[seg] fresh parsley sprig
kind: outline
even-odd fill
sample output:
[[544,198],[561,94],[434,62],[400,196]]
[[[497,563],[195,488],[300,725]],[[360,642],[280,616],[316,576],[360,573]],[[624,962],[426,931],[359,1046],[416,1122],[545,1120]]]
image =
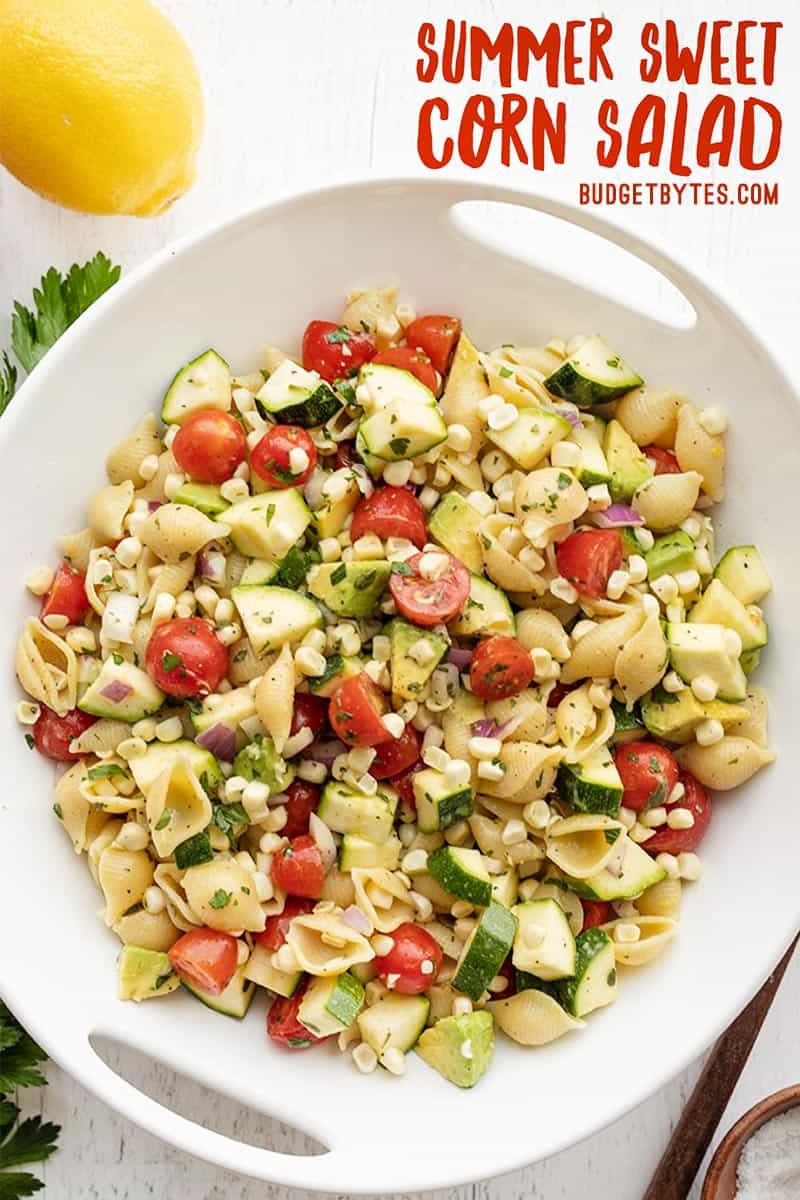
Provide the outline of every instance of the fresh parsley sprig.
[[[19,1107],[6,1096],[0,1096],[0,1200],[21,1200],[40,1191],[44,1186],[41,1181],[26,1171],[8,1170],[21,1166],[44,1161],[54,1152],[61,1127],[51,1122],[43,1122],[39,1116],[19,1121]],[[47,1081],[38,1066],[47,1058],[43,1051],[22,1028],[4,1004],[0,1000],[0,1092],[8,1093],[24,1087],[45,1085]]]
[[4,412],[16,392],[17,370],[9,359],[8,354],[4,352],[0,361],[0,416]]

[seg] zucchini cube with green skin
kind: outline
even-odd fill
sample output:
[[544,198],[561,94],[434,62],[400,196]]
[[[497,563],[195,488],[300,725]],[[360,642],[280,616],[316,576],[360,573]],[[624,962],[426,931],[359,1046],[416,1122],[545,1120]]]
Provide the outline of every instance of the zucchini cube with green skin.
[[652,547],[644,555],[648,571],[648,578],[652,581],[666,574],[676,574],[693,568],[695,561],[695,546],[691,538],[681,529],[656,538]]
[[449,894],[480,907],[487,907],[492,899],[492,881],[483,863],[482,854],[477,850],[447,846],[441,847],[428,856],[427,870]]
[[644,454],[619,422],[613,420],[607,425],[604,441],[604,452],[609,466],[610,478],[609,489],[614,502],[628,503],[638,488],[653,476],[653,472]]
[[687,615],[690,622],[720,624],[726,628],[734,630],[740,637],[744,653],[759,649],[768,643],[768,631],[764,618],[750,614],[742,603],[718,577],[711,581],[703,594]]
[[358,383],[366,389],[370,400],[365,417],[361,420],[358,433],[367,451],[377,458],[387,461],[395,461],[414,458],[429,451],[446,439],[447,429],[432,392],[409,372],[392,366],[366,364],[360,371]]
[[230,537],[239,552],[249,557],[278,563],[301,538],[310,524],[312,516],[300,491],[292,486],[286,488],[264,491],[232,504],[224,513],[225,524],[230,528]]
[[298,1009],[298,1021],[316,1037],[325,1037],[339,1033],[352,1025],[363,1007],[365,995],[363,984],[349,971],[337,976],[311,979]]
[[180,369],[172,380],[162,403],[161,417],[165,424],[182,424],[196,412],[209,409],[229,412],[232,402],[232,392],[230,370],[226,361],[213,349],[209,349]]
[[772,582],[757,548],[753,545],[734,547],[725,553],[716,567],[714,574],[734,595],[744,605],[758,604],[771,590]]
[[119,999],[138,1001],[169,994],[180,986],[180,978],[174,971],[166,953],[132,945],[126,945],[121,951],[118,961],[118,989]]
[[373,795],[366,795],[341,782],[331,781],[324,788],[317,811],[320,818],[332,831],[346,835],[351,834],[380,846],[389,840],[393,831],[394,817],[398,802],[397,792],[384,787]]
[[230,507],[230,503],[224,499],[218,485],[186,482],[181,487],[173,498],[173,503],[186,505],[196,508],[208,516],[217,517]]
[[255,984],[246,976],[246,965],[237,969],[230,981],[221,994],[213,996],[182,979],[183,986],[205,1005],[212,1010],[236,1019],[241,1019],[246,1015],[255,993]]
[[516,629],[515,619],[508,599],[503,591],[488,580],[477,574],[470,574],[470,590],[464,607],[458,617],[448,624],[449,632],[455,636],[478,637],[496,635],[505,635],[514,636]]
[[258,734],[236,754],[233,765],[234,773],[248,781],[255,781],[265,784],[269,789],[271,794],[279,794],[292,783],[296,769],[278,753],[271,738],[265,735]]
[[188,757],[191,768],[208,795],[214,795],[225,780],[218,762],[211,752],[193,742],[182,739],[172,743],[164,743],[154,742],[149,744],[146,751],[141,757],[130,760],[129,767],[139,790],[146,794],[163,771],[173,766],[180,756]]
[[465,944],[458,961],[452,985],[476,1003],[499,971],[513,945],[518,923],[516,914],[500,905],[490,901],[489,906],[484,910]]
[[586,899],[611,901],[635,899],[647,889],[665,878],[666,872],[644,849],[626,837],[620,875],[616,875],[604,868],[595,875],[583,880],[565,876],[563,881],[569,890]]
[[517,869],[510,868],[502,874],[491,876],[491,899],[507,908],[511,908],[514,904],[518,894],[519,879]]
[[603,443],[606,425],[602,420],[596,418],[590,423],[585,423],[582,428],[572,430],[571,439],[580,447],[580,460],[574,472],[578,480],[584,488],[598,485],[609,484],[611,478],[608,464],[603,451]]
[[745,700],[747,691],[747,681],[736,654],[732,656],[726,637],[726,627],[720,624],[706,624],[694,622],[671,623],[666,624],[666,637],[672,669],[688,684],[701,675],[708,676],[716,682],[719,699],[735,702]]
[[487,439],[509,456],[524,470],[529,471],[538,465],[558,442],[570,435],[572,427],[566,419],[551,411],[533,406],[520,410],[513,423],[501,431],[497,431],[488,426],[485,431]]
[[379,1060],[387,1049],[395,1048],[405,1053],[412,1049],[417,1042],[426,1024],[430,1009],[430,1002],[425,995],[406,995],[395,993],[385,996],[359,1013],[357,1019],[362,1040],[373,1049]]
[[252,559],[247,564],[240,578],[239,582],[241,586],[266,585],[275,582],[279,568],[278,564],[261,559]]
[[581,408],[589,408],[607,403],[642,385],[644,380],[597,335],[586,339],[572,355],[544,380],[544,386],[553,395],[572,402]]
[[369,561],[358,561],[321,564],[314,566],[309,575],[308,587],[311,594],[334,613],[340,616],[359,618],[373,615],[389,580],[391,569],[389,562],[381,560]]
[[323,615],[317,603],[305,595],[281,587],[252,585],[233,588],[231,595],[255,654],[259,655],[278,650],[285,644],[299,642],[308,632],[323,625]]
[[285,359],[271,374],[255,397],[256,408],[264,419],[311,428],[322,425],[341,409],[343,403],[330,386],[324,382],[316,371],[307,371],[291,360]]
[[462,1088],[472,1088],[490,1067],[494,1051],[494,1025],[491,1013],[484,1010],[453,1016],[444,1017],[421,1035],[416,1047],[417,1053],[447,1080]]
[[290,998],[296,991],[303,977],[303,971],[289,972],[282,971],[272,966],[271,959],[273,952],[262,945],[256,944],[253,949],[244,969],[244,975],[246,979],[266,988],[270,991],[285,998]]
[[518,926],[514,941],[512,960],[515,967],[548,981],[566,978],[574,975],[576,964],[575,939],[563,908],[553,899],[547,898],[519,904],[512,909],[518,920]]
[[190,713],[192,724],[196,733],[200,734],[219,724],[223,724],[234,731],[238,730],[242,722],[255,715],[255,705],[252,692],[247,685],[221,695],[215,694],[211,707],[204,699],[199,711]]
[[426,833],[441,831],[472,814],[473,803],[472,789],[469,785],[453,787],[448,781],[444,773],[434,768],[426,768],[417,772],[411,780],[416,804],[419,830]]
[[620,808],[623,792],[622,782],[614,762],[607,748],[603,747],[579,763],[562,763],[559,767],[556,784],[560,798],[573,809],[578,812],[596,813],[617,816]]
[[613,945],[607,933],[599,928],[591,928],[579,934],[576,940],[576,968],[573,977],[562,981],[559,985],[559,1000],[566,1011],[580,1019],[598,1008],[612,1003],[616,997],[618,979]]
[[361,672],[365,662],[359,657],[349,657],[335,654],[326,658],[326,667],[322,676],[311,678],[308,681],[310,691],[325,698],[330,698],[341,682]]
[[[78,703],[78,708],[89,714],[128,723],[134,723],[157,712],[163,706],[164,694],[145,671],[127,662],[114,662],[114,656],[110,655],[103,664],[96,678],[83,694]],[[119,699],[111,698],[117,692]]]
[[719,720],[724,727],[746,719],[747,709],[743,706],[717,700],[704,703],[699,702],[688,686],[677,693],[668,693],[659,687],[641,701],[642,718],[648,732],[662,740],[674,744],[680,745],[693,740],[698,723],[704,720]]
[[393,695],[405,700],[416,700],[449,648],[449,641],[444,635],[419,628],[397,617],[390,622],[387,631],[390,638],[390,665]]
[[458,492],[451,491],[444,496],[430,515],[428,522],[428,530],[431,538],[463,563],[471,571],[481,575],[483,569],[483,557],[477,534],[477,530],[484,519]]
[[174,854],[176,867],[181,870],[212,861],[214,857],[208,832],[202,831],[176,846]]
[[392,832],[386,841],[380,844],[376,844],[367,839],[354,834],[345,834],[342,839],[339,856],[339,869],[344,872],[365,868],[382,868],[393,871],[398,868],[402,850],[402,845],[396,833]]
[[611,706],[615,721],[615,728],[612,737],[612,741],[615,746],[619,746],[628,742],[641,739],[645,733],[645,728],[642,718],[639,703],[635,704],[630,712],[624,703],[614,700]]

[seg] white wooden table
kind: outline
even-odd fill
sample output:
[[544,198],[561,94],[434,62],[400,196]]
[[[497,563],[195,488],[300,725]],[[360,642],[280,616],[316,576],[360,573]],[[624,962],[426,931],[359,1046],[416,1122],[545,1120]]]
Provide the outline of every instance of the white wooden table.
[[[28,301],[32,285],[51,263],[62,267],[102,249],[128,269],[170,240],[274,194],[349,172],[399,173],[416,171],[416,112],[425,94],[415,77],[416,31],[421,19],[447,16],[451,8],[428,0],[177,0],[160,0],[191,41],[205,81],[209,117],[199,180],[191,195],[160,220],[92,219],[58,211],[0,174],[0,311],[9,311],[12,296]],[[693,253],[696,268],[708,271],[742,300],[796,372],[800,238],[796,220],[800,159],[795,124],[800,114],[800,90],[795,69],[800,23],[793,0],[772,0],[767,14],[756,0],[728,0],[723,16],[782,19],[786,25],[778,57],[778,84],[770,97],[783,105],[787,137],[779,166],[770,176],[780,182],[783,203],[777,208],[716,207],[615,209],[612,215]],[[125,1122],[52,1064],[45,1094],[25,1096],[26,1106],[64,1124],[60,1150],[46,1169],[47,1200],[169,1200],[181,1196],[207,1200],[247,1200],[289,1193],[219,1171],[172,1150]],[[561,1200],[589,1195],[609,1200],[639,1200],[698,1073],[699,1063],[618,1123],[575,1148],[526,1171],[449,1193],[449,1200]],[[765,1093],[800,1080],[800,1044],[795,1033],[800,994],[800,962],[793,963],[723,1122],[723,1128]],[[127,1060],[125,1073],[142,1087],[200,1123],[279,1149],[302,1150],[302,1139],[153,1065]],[[556,17],[599,15],[600,6],[524,0],[460,0],[456,14],[491,27],[505,19],[539,25]],[[577,179],[599,177],[587,160],[572,159],[564,170],[547,173],[547,190],[574,200]],[[685,23],[723,14],[693,0],[648,5],[647,19],[678,15]],[[637,29],[635,0],[604,0],[603,11],[613,19],[623,42]],[[638,86],[632,74],[621,70],[612,90],[623,101]],[[505,172],[506,180],[537,188],[542,180],[520,168]],[[7,342],[7,330],[0,322],[0,347]]]

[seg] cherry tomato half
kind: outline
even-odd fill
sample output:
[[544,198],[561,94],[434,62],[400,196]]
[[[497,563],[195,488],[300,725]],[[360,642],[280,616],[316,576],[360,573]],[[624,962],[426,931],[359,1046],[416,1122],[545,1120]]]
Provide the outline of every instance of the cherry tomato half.
[[413,789],[413,778],[416,773],[424,768],[424,764],[419,760],[407,770],[401,774],[393,777],[391,781],[391,786],[398,794],[400,798],[409,808],[416,809],[416,799]]
[[470,666],[470,688],[480,699],[494,701],[516,696],[532,682],[535,672],[530,653],[514,638],[509,636],[494,636],[479,642],[473,654]]
[[408,346],[423,351],[429,358],[440,375],[446,374],[461,333],[461,322],[459,318],[441,315],[428,315],[416,318],[406,329],[406,341]]
[[316,810],[320,797],[320,789],[309,782],[296,778],[284,792],[286,798],[284,802],[287,812],[286,822],[281,831],[281,835],[291,838],[308,833],[310,814]]
[[389,583],[391,594],[400,613],[410,621],[422,627],[428,628],[453,620],[462,610],[469,594],[470,578],[468,570],[457,558],[448,555],[448,564],[435,580],[427,580],[420,574],[420,562],[424,556],[418,553],[403,564],[408,573],[392,572]]
[[408,346],[406,347],[393,347],[385,350],[376,355],[373,361],[376,366],[380,364],[394,367],[408,371],[421,383],[431,391],[435,397],[438,393],[440,382],[436,370],[427,354]]
[[227,932],[204,927],[194,929],[180,937],[168,951],[168,958],[175,971],[188,983],[209,995],[216,996],[221,994],[230,981],[237,967],[237,939]]
[[292,839],[289,844],[274,855],[271,872],[273,881],[278,888],[291,895],[319,899],[322,889],[325,874],[320,850],[317,844],[310,835],[302,835]]
[[646,458],[653,460],[655,467],[655,475],[682,473],[681,468],[675,455],[671,451],[655,446],[646,446],[642,452]]
[[37,751],[46,757],[59,762],[70,762],[82,757],[69,751],[70,743],[99,719],[76,709],[71,710],[63,716],[58,716],[52,709],[41,705],[41,713],[33,727],[32,733]]
[[267,1016],[267,1033],[270,1039],[287,1049],[304,1049],[324,1040],[315,1036],[299,1022],[298,1013],[307,985],[303,985],[289,998],[278,997],[273,1001]]
[[341,378],[347,378],[355,374],[360,367],[374,358],[376,351],[374,340],[369,334],[355,332],[344,326],[327,321],[313,320],[307,327],[303,336],[302,351],[303,366],[308,370],[314,370],[329,383]]
[[220,484],[231,478],[239,465],[246,460],[247,444],[245,433],[239,421],[230,413],[210,409],[199,411],[188,417],[179,430],[172,445],[172,452],[181,470],[199,483]]
[[66,617],[71,625],[80,623],[88,610],[89,604],[85,589],[85,576],[73,568],[65,559],[55,573],[52,585],[43,600],[41,618],[53,615],[62,615]]
[[369,497],[362,497],[355,509],[349,535],[354,542],[366,533],[373,533],[382,539],[394,537],[407,539],[421,549],[427,539],[425,511],[414,495],[405,488],[386,485],[377,489]]
[[382,718],[389,709],[383,693],[364,671],[345,680],[334,692],[329,705],[329,718],[334,731],[342,742],[350,746],[362,745],[373,746],[392,740],[392,734],[383,726]]
[[376,749],[376,755],[369,769],[370,773],[377,779],[382,780],[404,773],[420,759],[421,740],[417,732],[411,724],[406,724],[404,731],[400,738],[381,743]]
[[610,575],[621,566],[623,554],[622,537],[617,529],[595,530],[584,529],[573,533],[557,546],[556,555],[559,572],[584,596],[597,598],[604,597]]
[[158,626],[150,637],[146,653],[147,671],[159,687],[169,695],[179,698],[203,696],[215,691],[227,672],[230,659],[226,647],[220,642],[209,621],[201,618],[175,618]]
[[316,738],[326,725],[328,720],[328,705],[325,698],[308,693],[295,693],[290,732],[290,736],[294,737],[301,729],[309,728]]
[[[287,425],[274,425],[261,439],[252,450],[250,460],[251,469],[273,488],[302,487],[308,480],[316,467],[317,459],[317,450],[309,434],[302,427]],[[295,455],[296,462],[292,463],[292,452],[301,452]]]
[[615,753],[615,763],[624,788],[622,804],[636,812],[641,812],[652,807],[665,804],[678,779],[678,765],[672,753],[664,747],[652,741],[634,741],[618,747]]
[[393,990],[399,993],[412,995],[424,992],[434,983],[442,964],[443,955],[440,946],[424,928],[412,923],[403,923],[390,934],[394,944],[389,952],[373,960],[379,978],[385,979],[390,975],[398,977],[394,983]]
[[310,899],[296,896],[286,896],[283,912],[279,914],[267,917],[264,930],[253,934],[254,942],[273,952],[278,950],[285,942],[289,927],[293,917],[310,912],[314,906],[314,901]]
[[584,916],[582,929],[585,930],[599,926],[612,919],[611,906],[609,902],[605,901],[582,900],[581,901]]
[[677,855],[681,853],[694,851],[705,836],[711,820],[712,808],[710,796],[706,790],[689,772],[679,771],[679,780],[684,786],[685,794],[679,801],[668,807],[668,813],[676,808],[688,809],[694,818],[694,825],[687,829],[675,829],[665,826],[657,830],[653,837],[641,844],[653,857],[662,852]]

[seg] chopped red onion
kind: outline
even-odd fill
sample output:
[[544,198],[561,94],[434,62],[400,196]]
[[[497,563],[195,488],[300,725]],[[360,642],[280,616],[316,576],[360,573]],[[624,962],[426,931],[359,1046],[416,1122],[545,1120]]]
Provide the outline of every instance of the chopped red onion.
[[347,907],[342,914],[342,920],[355,930],[365,936],[370,936],[372,932],[372,928],[366,916],[357,905],[354,904]]
[[114,680],[103,688],[100,693],[104,698],[114,703],[118,703],[124,700],[133,690],[131,686],[119,680]]
[[584,428],[584,424],[581,418],[580,412],[573,406],[569,404],[557,404],[552,407],[554,411],[568,421],[572,428],[578,430]]
[[321,762],[329,768],[340,754],[347,753],[347,747],[337,739],[328,738],[315,740],[303,753],[301,757]]
[[197,560],[197,575],[214,583],[221,584],[225,582],[226,570],[226,562],[225,557],[220,551],[207,549],[199,553]]
[[152,513],[158,510],[162,506],[163,502],[156,500],[148,500],[148,511]]
[[233,729],[222,723],[218,723],[203,732],[195,738],[196,743],[212,753],[215,757],[224,761],[232,761],[236,753],[236,735]]
[[479,737],[503,739],[515,731],[521,725],[523,718],[520,714],[498,724],[492,719],[486,718],[472,724],[471,728],[473,736]]
[[627,526],[641,526],[645,524],[645,518],[632,507],[622,504],[613,504],[604,509],[597,511],[593,514],[595,522],[602,528],[615,528]]
[[365,467],[359,463],[355,463],[351,468],[354,474],[358,488],[363,496],[367,497],[371,496],[375,489],[374,484]]
[[475,722],[471,725],[472,735],[478,737],[491,737],[494,735],[495,723],[492,719],[486,718]]
[[446,661],[456,666],[461,670],[470,666],[473,651],[466,649],[462,649],[455,647],[451,647],[446,657]]

